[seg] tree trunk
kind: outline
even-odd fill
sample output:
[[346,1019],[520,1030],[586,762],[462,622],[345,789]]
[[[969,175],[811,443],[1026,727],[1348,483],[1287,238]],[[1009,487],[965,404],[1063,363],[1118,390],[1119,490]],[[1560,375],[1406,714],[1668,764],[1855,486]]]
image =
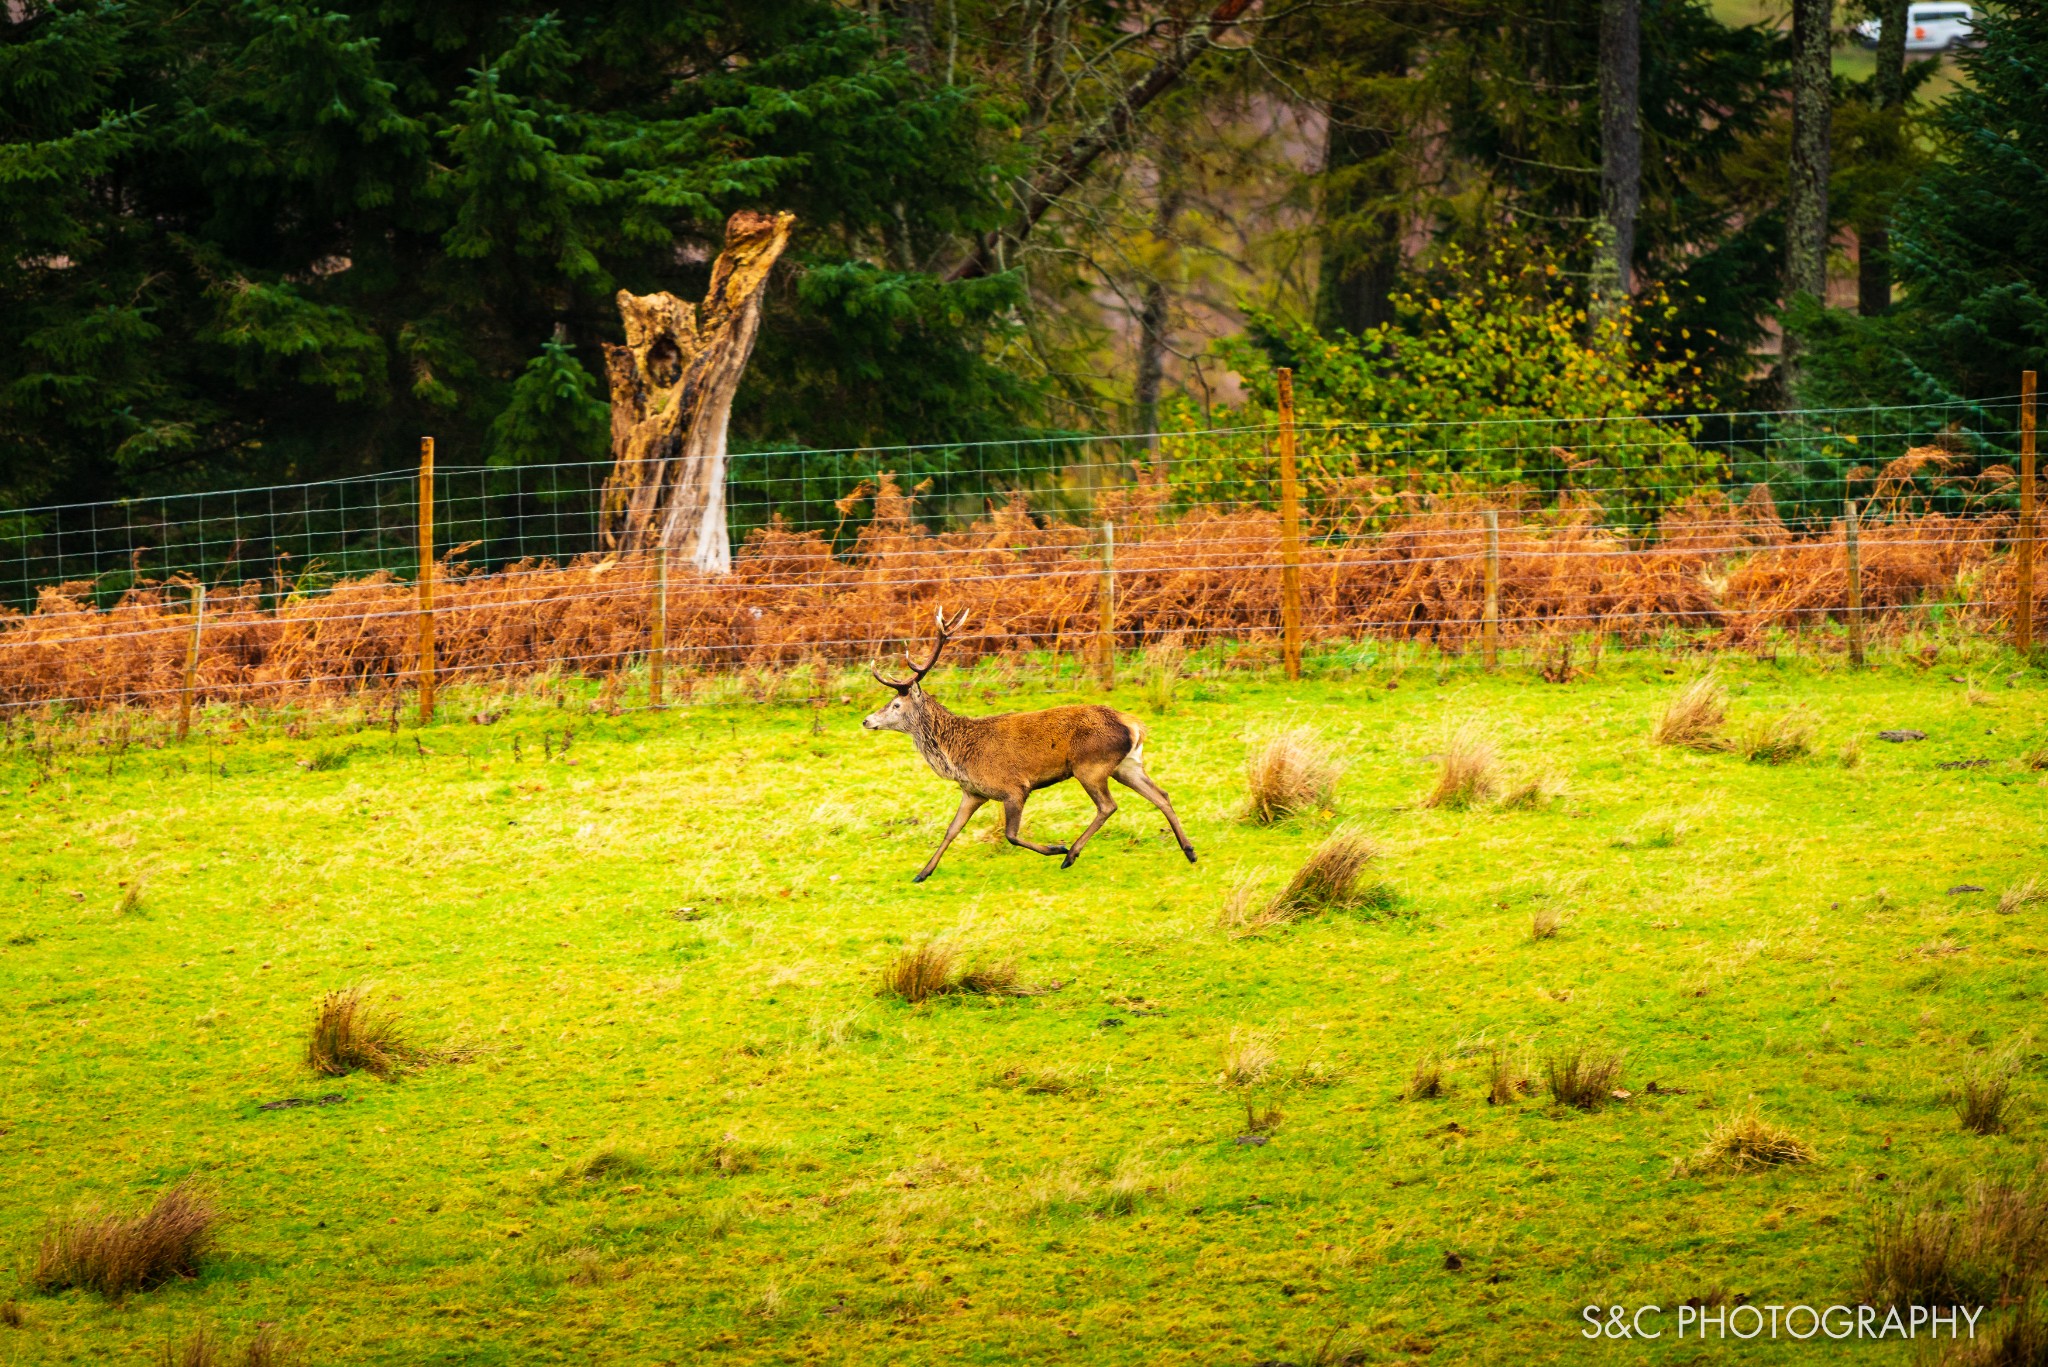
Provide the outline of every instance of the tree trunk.
[[1169,348],[1172,295],[1163,273],[1170,272],[1176,259],[1171,250],[1181,201],[1181,189],[1171,167],[1162,160],[1154,165],[1159,189],[1153,232],[1164,250],[1156,255],[1153,274],[1144,287],[1139,322],[1139,345],[1134,392],[1137,428],[1146,435],[1147,449],[1156,451],[1160,401],[1164,379],[1165,359]]
[[[1793,0],[1792,139],[1787,205],[1784,294],[1788,300],[1797,293],[1811,294],[1825,304],[1827,283],[1828,197],[1832,82],[1830,56],[1832,0]],[[1789,402],[1796,368],[1797,340],[1788,331],[1783,338],[1782,386]]]
[[[1900,120],[1904,106],[1905,46],[1909,0],[1883,0],[1880,37],[1876,54],[1875,89],[1880,111],[1890,120]],[[1891,301],[1892,276],[1887,212],[1873,213],[1858,229],[1858,312],[1864,316],[1876,316],[1887,311]],[[1896,123],[1887,132],[1897,137]]]
[[790,235],[795,215],[740,212],[731,217],[703,304],[694,306],[664,291],[637,297],[622,289],[617,296],[627,342],[605,347],[612,401],[611,424],[614,468],[605,486],[599,512],[604,547],[618,554],[640,554],[663,546],[681,551],[698,571],[715,575],[731,572],[724,497],[727,428],[731,403],[757,336],[764,286]]
[[1596,311],[1610,312],[1631,294],[1633,253],[1640,202],[1642,161],[1639,86],[1641,41],[1640,28],[1640,0],[1601,0],[1599,40],[1599,74],[1601,138],[1601,224],[1594,262],[1592,288]]

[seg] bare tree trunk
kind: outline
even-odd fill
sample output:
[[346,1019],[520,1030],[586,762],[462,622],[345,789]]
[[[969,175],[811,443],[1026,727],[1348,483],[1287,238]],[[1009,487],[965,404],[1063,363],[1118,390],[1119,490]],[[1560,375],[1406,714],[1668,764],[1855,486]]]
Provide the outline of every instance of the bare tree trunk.
[[1640,201],[1642,160],[1639,85],[1641,40],[1640,29],[1640,0],[1602,0],[1599,41],[1599,75],[1601,134],[1601,223],[1592,275],[1593,303],[1597,312],[1610,312],[1631,294],[1633,252]]
[[[1900,119],[1904,105],[1905,47],[1909,0],[1883,0],[1880,36],[1876,54],[1875,86],[1880,110],[1890,121]],[[1892,278],[1887,211],[1870,213],[1866,222],[1858,226],[1858,313],[1873,317],[1887,311],[1891,301]],[[1899,135],[1895,127],[1890,134]]]
[[717,575],[731,572],[724,495],[729,409],[758,333],[763,288],[790,235],[795,215],[740,212],[731,217],[704,301],[696,307],[664,291],[637,297],[622,289],[617,296],[627,341],[605,347],[612,402],[611,424],[614,467],[603,492],[599,519],[604,546],[617,554],[637,554],[661,547],[679,549],[698,571]]
[[[1169,348],[1172,296],[1167,281],[1158,274],[1171,268],[1169,262],[1163,258],[1144,287],[1139,322],[1139,346],[1134,392],[1137,428],[1147,435],[1147,449],[1156,451],[1160,399],[1163,387],[1165,360]],[[1181,187],[1173,170],[1164,158],[1155,163],[1158,196],[1153,233],[1163,245],[1172,242],[1181,203]],[[1170,157],[1175,149],[1167,148]]]
[[[1793,0],[1792,141],[1787,205],[1784,293],[1787,299],[1804,292],[1826,302],[1832,82],[1830,56],[1832,0]],[[1783,338],[1782,388],[1789,402],[1796,372],[1797,339],[1788,331]]]

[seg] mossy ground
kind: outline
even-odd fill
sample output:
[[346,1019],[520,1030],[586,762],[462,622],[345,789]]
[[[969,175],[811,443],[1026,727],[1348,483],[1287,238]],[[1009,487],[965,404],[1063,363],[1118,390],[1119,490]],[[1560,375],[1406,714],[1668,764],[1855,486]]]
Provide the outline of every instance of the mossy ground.
[[[135,1204],[184,1175],[204,1177],[234,1214],[204,1275],[117,1303],[17,1287],[24,1325],[0,1328],[0,1362],[143,1361],[175,1331],[276,1321],[327,1360],[356,1363],[1060,1361],[1114,1363],[1308,1361],[1326,1345],[1377,1360],[1540,1362],[1582,1358],[1578,1308],[1724,1293],[1821,1306],[1852,1296],[1869,1207],[1878,1194],[2039,1161],[2043,1133],[2025,1073],[2016,1127],[1989,1139],[1963,1133],[1943,1095],[1967,1055],[2023,1043],[2048,993],[2044,908],[1998,914],[2000,890],[2044,870],[2043,677],[1996,658],[1859,672],[1808,660],[1722,660],[1732,722],[1803,707],[1821,723],[1812,757],[1779,767],[1650,746],[1649,720],[1697,664],[1645,652],[1566,686],[1398,654],[1293,687],[1274,679],[1184,680],[1147,749],[1202,855],[1192,868],[1135,794],[1073,869],[987,839],[1000,813],[986,808],[928,884],[909,882],[956,802],[901,738],[858,728],[875,688],[838,679],[828,707],[705,696],[665,714],[595,712],[575,696],[451,696],[436,726],[365,727],[354,711],[208,719],[186,745],[119,744],[107,721],[14,728],[0,773],[0,989],[9,1005],[0,1081],[0,1244],[24,1271],[46,1217],[85,1198]],[[1234,872],[1259,868],[1275,888],[1338,821],[1366,829],[1398,906],[1231,940],[1215,924]],[[303,1037],[324,990],[369,981],[400,1006],[418,1043],[465,1042],[477,1052],[387,1081],[306,1072]],[[1317,726],[1350,765],[1335,813],[1263,830],[1234,820],[1248,738],[1287,723]],[[1627,1053],[1626,1099],[1592,1113],[1485,1101],[1484,1045],[1544,1054],[1582,1041]],[[1424,810],[1436,745],[1464,719],[1484,724],[1510,775],[1555,775],[1567,794],[1540,810]],[[1058,992],[902,1006],[874,995],[881,968],[904,946],[936,933]],[[1713,1122],[1752,1102],[1819,1150],[1816,1166],[1736,1175],[1674,1176]],[[963,711],[1095,698],[992,670],[937,679],[933,691]],[[1243,1098],[1218,1084],[1225,1049],[1257,1036],[1279,1059],[1253,1102],[1284,1117],[1250,1144]],[[1086,798],[1070,784],[1035,797],[1026,822],[1044,840],[1079,829]],[[1450,1060],[1442,1099],[1398,1101],[1415,1057],[1434,1047]],[[1827,1353],[1785,1341],[1745,1345],[1758,1362]],[[344,1104],[265,1111],[263,1102],[340,1092]],[[1566,913],[1555,938],[1531,939],[1536,911]],[[1920,744],[1880,743],[1887,726],[1927,731]]]

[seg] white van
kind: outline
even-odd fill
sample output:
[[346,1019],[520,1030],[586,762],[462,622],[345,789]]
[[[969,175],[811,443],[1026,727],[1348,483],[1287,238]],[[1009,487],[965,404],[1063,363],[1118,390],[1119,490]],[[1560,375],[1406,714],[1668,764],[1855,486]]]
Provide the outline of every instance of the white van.
[[[1971,41],[1973,29],[1973,12],[1969,4],[1927,0],[1908,6],[1906,50],[1910,52],[1938,52],[1965,45]],[[1882,23],[1875,18],[1856,25],[1855,33],[1864,46],[1875,48],[1879,44]]]

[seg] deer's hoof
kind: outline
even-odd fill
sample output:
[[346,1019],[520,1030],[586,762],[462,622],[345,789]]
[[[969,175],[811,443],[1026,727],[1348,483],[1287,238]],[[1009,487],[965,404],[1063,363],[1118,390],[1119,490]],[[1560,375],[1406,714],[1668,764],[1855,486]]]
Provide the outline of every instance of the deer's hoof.
[[1062,862],[1060,868],[1065,869],[1071,867],[1076,861],[1077,856],[1071,852],[1067,852]]
[[1197,863],[1197,858],[1195,850],[1191,847],[1183,847],[1183,852],[1188,862],[1191,864]]
[[915,875],[912,882],[922,884],[929,876],[929,871],[922,871]]

